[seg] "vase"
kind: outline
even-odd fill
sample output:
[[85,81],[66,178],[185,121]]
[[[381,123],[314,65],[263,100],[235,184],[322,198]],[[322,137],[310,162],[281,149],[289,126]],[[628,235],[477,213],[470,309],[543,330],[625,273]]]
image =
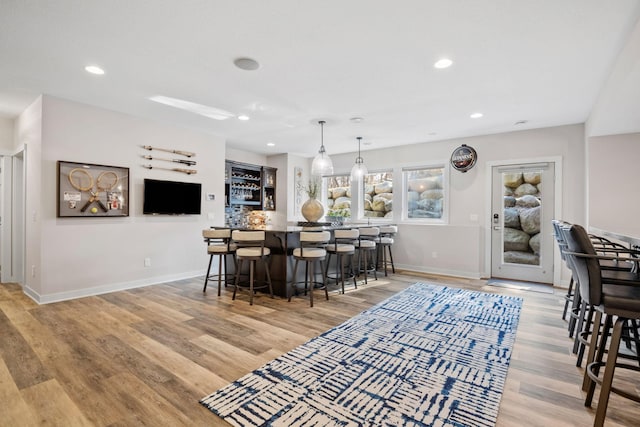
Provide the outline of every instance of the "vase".
[[310,198],[303,204],[301,208],[301,212],[304,218],[309,222],[317,222],[324,214],[324,208],[321,202],[314,198]]

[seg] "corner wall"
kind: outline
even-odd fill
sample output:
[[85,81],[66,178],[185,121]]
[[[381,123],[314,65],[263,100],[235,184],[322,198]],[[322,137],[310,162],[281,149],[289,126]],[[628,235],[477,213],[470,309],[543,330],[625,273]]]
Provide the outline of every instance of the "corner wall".
[[[42,129],[41,152],[37,153],[38,144],[27,140],[27,269],[27,292],[39,302],[48,302],[196,276],[204,273],[208,260],[200,230],[215,225],[222,225],[224,217],[224,174],[225,144],[222,138],[145,120],[106,110],[51,97],[44,95],[41,107]],[[57,191],[56,178],[58,160],[129,167],[130,216],[122,218],[56,218]],[[186,216],[151,216],[142,214],[143,179],[148,178],[202,183],[202,214]],[[141,145],[196,151],[197,175],[187,175],[171,171],[144,169],[141,164],[150,162],[141,157],[147,153]],[[204,200],[207,193],[215,193],[215,201]],[[144,267],[144,258],[151,258],[151,267]],[[33,267],[36,275],[30,276]]]

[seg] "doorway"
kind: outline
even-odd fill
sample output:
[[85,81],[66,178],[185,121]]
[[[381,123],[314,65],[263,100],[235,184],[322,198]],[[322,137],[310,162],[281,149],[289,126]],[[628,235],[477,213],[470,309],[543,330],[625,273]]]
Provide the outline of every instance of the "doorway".
[[25,223],[24,219],[25,213],[25,199],[24,195],[25,177],[25,149],[13,155],[0,156],[0,214],[1,218],[0,227],[0,263],[1,267],[0,274],[0,281],[4,283],[13,282],[25,285]]
[[491,234],[491,276],[496,278],[553,284],[554,274],[554,243],[550,226],[555,210],[555,166],[553,162],[493,166],[491,182],[492,187]]

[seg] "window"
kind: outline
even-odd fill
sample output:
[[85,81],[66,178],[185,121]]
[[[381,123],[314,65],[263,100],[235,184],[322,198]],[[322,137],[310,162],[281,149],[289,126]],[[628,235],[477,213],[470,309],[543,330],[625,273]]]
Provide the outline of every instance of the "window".
[[364,188],[363,205],[364,217],[371,218],[392,218],[393,214],[393,173],[390,171],[385,171],[367,174],[364,178]]
[[423,167],[419,168],[403,169],[404,180],[407,193],[405,199],[406,219],[427,219],[444,220],[445,204],[446,200],[445,195],[444,165],[436,165],[438,166]]
[[326,193],[326,201],[325,205],[328,209],[325,214],[330,216],[351,217],[351,198],[350,175],[336,175],[336,176],[325,177]]

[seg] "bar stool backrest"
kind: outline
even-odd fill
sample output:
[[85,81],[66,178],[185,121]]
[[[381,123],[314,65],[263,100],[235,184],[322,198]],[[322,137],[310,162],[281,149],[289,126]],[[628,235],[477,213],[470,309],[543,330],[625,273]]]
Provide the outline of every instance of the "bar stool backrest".
[[243,242],[247,243],[252,242],[259,242],[265,240],[266,233],[260,230],[252,231],[237,230],[233,230],[232,235],[233,240],[239,242]]
[[231,230],[227,229],[204,229],[202,232],[203,237],[210,240],[213,239],[217,239],[222,240],[229,239],[231,236]]
[[373,239],[379,235],[380,233],[380,228],[378,227],[367,227],[363,228],[360,228],[359,231],[360,238],[369,239]]
[[570,224],[565,223],[562,221],[553,219],[552,223],[554,230],[554,236],[558,244],[562,260],[566,262],[566,257],[565,253],[566,251],[566,242],[563,234],[562,227],[565,226],[569,226]]
[[334,238],[337,240],[347,239],[348,240],[353,240],[358,238],[360,233],[358,229],[336,229],[334,232]]
[[[571,262],[569,263],[573,273],[578,282],[581,296],[589,305],[599,306],[602,302],[602,284],[600,267],[595,250],[587,232],[581,225],[574,224],[567,227],[562,228],[567,244],[567,255]],[[575,255],[571,253],[581,254],[586,256]]]
[[331,236],[329,231],[319,231],[314,232],[306,231],[301,231],[300,234],[300,241],[303,242],[321,243],[325,243],[329,241]]
[[398,227],[394,225],[390,225],[386,226],[381,226],[379,227],[380,235],[386,236],[390,236],[396,234],[398,230]]
[[261,247],[261,255],[265,255],[264,247],[264,243],[266,238],[266,233],[262,230],[253,230],[249,231],[241,230],[233,230],[231,234],[233,241],[237,243],[238,247]]

